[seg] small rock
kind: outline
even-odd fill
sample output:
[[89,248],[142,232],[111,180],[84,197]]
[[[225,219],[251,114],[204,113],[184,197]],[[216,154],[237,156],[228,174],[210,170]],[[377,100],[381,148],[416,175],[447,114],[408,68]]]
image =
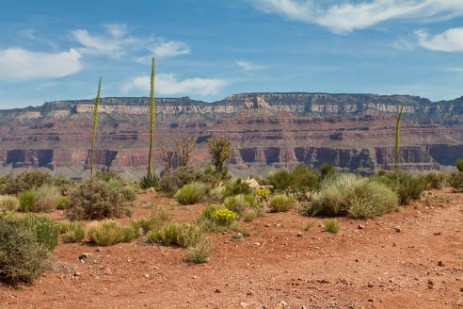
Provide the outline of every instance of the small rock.
[[363,225],[359,224],[357,228],[360,229],[364,229],[365,227]]
[[198,276],[193,276],[192,279],[198,279]]
[[445,263],[443,261],[439,261],[437,265],[441,267],[444,267],[445,265]]
[[104,274],[109,275],[113,274],[112,273],[111,269],[108,267],[104,269]]
[[240,301],[240,306],[244,308],[248,307],[250,305],[247,303],[242,301],[241,303]]
[[401,232],[401,227],[400,226],[396,226],[395,228],[394,226],[394,230],[399,233]]
[[144,275],[145,278],[150,278],[150,275],[146,273]]
[[217,293],[221,293],[223,292],[219,289],[217,289],[213,292]]
[[443,233],[439,232],[434,232],[433,235],[435,236],[439,236]]
[[368,287],[371,288],[374,286],[373,283],[369,282],[368,283]]
[[433,289],[434,285],[434,283],[432,279],[428,279],[427,286],[428,284],[428,289]]
[[102,252],[103,251],[102,248],[98,247],[98,249],[97,247],[95,251],[98,252]]
[[271,225],[267,223],[266,225],[265,223],[265,227],[271,227]]
[[248,291],[247,294],[249,296],[253,295],[253,291]]
[[259,244],[261,243],[257,242],[255,243],[254,244],[254,245],[259,246],[261,245]]
[[297,234],[297,237],[302,237],[303,235],[303,233],[299,231]]
[[90,254],[88,253],[83,253],[78,257],[80,261],[85,260],[90,257]]
[[81,273],[79,272],[75,272],[74,275],[76,277],[80,277],[81,275]]
[[279,224],[276,224],[276,227],[281,227],[283,225]]

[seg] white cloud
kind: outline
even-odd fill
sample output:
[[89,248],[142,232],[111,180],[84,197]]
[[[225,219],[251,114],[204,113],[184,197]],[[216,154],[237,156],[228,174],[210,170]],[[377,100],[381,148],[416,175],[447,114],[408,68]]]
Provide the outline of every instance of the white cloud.
[[420,45],[425,48],[431,50],[435,51],[452,52],[463,52],[463,27],[459,28],[452,28],[434,36],[430,36],[428,32],[424,30],[414,31]]
[[175,41],[170,41],[166,42],[162,42],[157,45],[156,44],[152,50],[155,56],[158,57],[169,57],[182,55],[189,54],[190,50],[186,44],[181,42]]
[[[226,80],[218,79],[192,78],[190,79],[178,80],[174,74],[168,73],[161,73],[156,76],[156,92],[165,95],[192,94],[205,96],[218,94],[227,84]],[[123,86],[123,90],[127,92],[132,89],[136,89],[144,91],[148,93],[150,89],[150,76],[140,76],[127,83]]]
[[463,15],[463,1],[459,0],[375,0],[359,2],[343,2],[339,4],[324,5],[318,4],[313,0],[247,0],[258,9],[267,13],[276,13],[290,19],[297,20],[307,23],[316,24],[327,28],[336,33],[348,33],[360,29],[364,29],[385,21],[396,19],[419,19],[448,18]]
[[0,79],[8,81],[17,81],[44,78],[55,78],[67,76],[78,72],[82,69],[82,65],[80,61],[81,55],[74,48],[66,52],[55,53],[37,52],[27,50],[20,48],[9,48],[7,49],[0,49],[0,73]]
[[259,70],[265,68],[265,66],[253,63],[253,62],[242,60],[237,60],[239,61],[235,61],[235,64],[245,71],[249,72]]
[[[162,38],[156,39],[152,36],[142,37],[137,37],[130,34],[125,25],[121,24],[108,24],[104,26],[106,32],[98,35],[90,34],[86,29],[78,29],[71,32],[75,40],[80,43],[83,47],[78,50],[83,54],[100,55],[105,55],[114,58],[118,58],[125,55],[131,51],[149,51],[157,57],[170,57],[189,54],[190,50],[185,43],[177,41],[167,41]],[[147,63],[151,61],[151,55],[134,58],[136,62]]]

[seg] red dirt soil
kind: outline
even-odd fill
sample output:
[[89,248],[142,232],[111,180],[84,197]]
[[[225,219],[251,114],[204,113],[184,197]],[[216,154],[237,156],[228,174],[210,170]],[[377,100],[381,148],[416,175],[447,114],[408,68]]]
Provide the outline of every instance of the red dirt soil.
[[[252,232],[243,242],[231,240],[233,232],[210,234],[214,248],[207,264],[191,265],[185,262],[185,249],[141,244],[141,241],[100,248],[85,244],[59,244],[53,253],[58,260],[72,266],[76,273],[46,273],[31,286],[20,285],[16,288],[0,284],[0,309],[28,308],[333,308],[463,308],[463,194],[443,190],[429,193],[428,204],[419,202],[406,206],[399,212],[366,221],[338,218],[342,230],[336,235],[325,232],[322,226],[324,219],[303,217],[295,211],[260,216],[251,223],[241,223]],[[177,206],[175,212],[176,221],[191,221],[197,219],[205,204],[189,206]],[[175,201],[152,194],[139,195],[139,200],[161,205],[175,204]],[[134,219],[149,215],[151,210],[139,204],[134,209]],[[82,264],[78,258],[83,252],[91,256]],[[63,213],[54,213],[52,217],[61,218]],[[309,224],[313,225],[309,230],[303,230]],[[121,219],[125,224],[129,219]]]

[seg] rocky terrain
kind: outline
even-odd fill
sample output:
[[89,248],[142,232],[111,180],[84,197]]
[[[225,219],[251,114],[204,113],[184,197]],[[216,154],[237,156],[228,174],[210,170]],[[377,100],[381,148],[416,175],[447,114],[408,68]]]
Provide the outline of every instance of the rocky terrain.
[[[195,138],[197,145],[194,160],[195,164],[203,165],[208,161],[207,139],[211,137],[226,136],[231,139],[233,148],[231,170],[237,174],[265,173],[270,169],[305,164],[316,167],[325,162],[330,162],[342,170],[371,174],[377,168],[389,168],[394,160],[394,135],[396,117],[400,108],[404,104],[404,114],[401,126],[401,143],[400,164],[403,169],[418,170],[435,170],[454,165],[455,161],[463,158],[463,97],[449,101],[432,102],[425,98],[401,95],[299,93],[250,93],[233,95],[217,102],[209,103],[185,98],[165,98],[156,100],[156,143],[171,147],[176,139],[186,136]],[[41,106],[0,111],[0,138],[2,146],[0,150],[1,173],[5,174],[16,168],[41,167],[51,169],[57,174],[75,177],[84,177],[88,174],[93,104],[92,100],[48,102]],[[128,178],[134,178],[144,173],[147,160],[149,135],[148,98],[105,98],[101,101],[96,148],[96,164],[101,168],[123,172]],[[159,147],[156,147],[155,157],[159,173],[162,169],[159,159]]]

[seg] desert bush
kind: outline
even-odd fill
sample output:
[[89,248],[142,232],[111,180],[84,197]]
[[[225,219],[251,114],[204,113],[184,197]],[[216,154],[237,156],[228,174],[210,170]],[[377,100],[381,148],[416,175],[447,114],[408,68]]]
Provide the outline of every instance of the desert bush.
[[120,217],[125,214],[129,214],[129,210],[127,206],[127,202],[120,190],[112,188],[105,182],[94,180],[88,180],[79,185],[76,189],[71,192],[69,196],[69,204],[65,212],[66,216],[71,220],[98,220],[108,218]]
[[210,203],[208,203],[207,207],[203,209],[203,210],[201,214],[201,218],[207,219],[211,219],[211,217],[212,213],[213,213],[220,208],[220,207]]
[[227,197],[224,201],[224,205],[228,210],[232,211],[240,216],[242,215],[245,210],[250,208],[255,209],[259,209],[259,204],[255,197],[253,195],[249,195],[239,194],[239,195]]
[[136,238],[138,234],[136,230],[130,227],[125,227],[120,224],[116,221],[111,219],[107,219],[100,222],[94,222],[89,226],[87,234],[91,242],[96,245],[103,246],[108,246],[123,242],[129,242]]
[[46,270],[48,263],[49,251],[45,245],[37,241],[36,233],[27,228],[17,219],[4,216],[0,216],[0,280],[14,284],[18,282],[23,282],[30,284],[42,273]]
[[208,201],[221,202],[223,199],[224,198],[225,186],[221,185],[218,186],[213,188],[207,193],[207,199]]
[[148,241],[166,246],[171,246],[173,245],[185,247],[193,247],[200,243],[204,238],[204,233],[202,229],[198,225],[192,224],[180,224],[172,223],[162,227],[158,230],[154,230],[147,233]]
[[59,188],[53,185],[45,184],[37,189],[37,199],[34,207],[36,212],[48,212],[58,208],[62,198],[61,192]]
[[19,193],[18,198],[20,203],[19,210],[23,212],[32,212],[36,211],[36,204],[39,197],[36,188],[24,191],[23,191]]
[[1,195],[0,198],[0,209],[8,210],[10,211],[14,211],[18,210],[19,206],[20,203],[18,198],[16,196],[8,195]]
[[340,228],[338,221],[329,219],[331,220],[325,220],[324,224],[325,230],[326,231],[333,234],[337,234],[339,232]]
[[222,195],[224,197],[223,198],[240,194],[251,194],[253,191],[251,187],[244,181],[240,178],[230,179],[226,184],[225,189]]
[[142,218],[138,220],[132,221],[130,224],[134,230],[139,231],[141,228],[143,231],[143,235],[151,231],[159,229],[166,224],[171,220],[172,214],[165,210],[158,208],[154,208],[152,213],[149,218]]
[[58,243],[59,227],[56,222],[49,218],[43,217],[38,217],[30,214],[20,219],[22,224],[22,225],[36,235],[36,240],[50,250],[54,249]]
[[463,160],[458,160],[456,163],[456,167],[459,172],[463,172]]
[[256,195],[259,197],[265,198],[269,196],[270,194],[271,196],[271,191],[269,189],[265,188],[257,188],[256,191]]
[[80,241],[84,239],[85,235],[85,231],[84,227],[81,223],[75,222],[63,222],[59,223],[60,237],[63,243],[75,243]]
[[317,172],[311,169],[304,166],[299,166],[294,169],[289,171],[287,170],[281,170],[269,175],[267,178],[270,185],[272,185],[273,189],[278,192],[303,192],[315,190],[318,188],[319,176]]
[[68,207],[70,199],[66,196],[62,196],[60,199],[59,203],[58,204],[57,209],[62,210],[66,209]]
[[376,176],[369,178],[375,182],[380,182],[385,184],[391,188],[392,190],[396,192],[399,198],[399,203],[403,205],[408,204],[412,200],[418,200],[422,192],[426,190],[427,184],[427,180],[423,177],[415,177],[405,172],[401,171],[395,171],[387,173],[385,176]]
[[308,215],[312,215],[341,216],[346,215],[355,218],[368,218],[382,215],[396,209],[397,205],[397,195],[389,188],[385,184],[366,179],[361,179],[349,174],[340,174],[323,182],[319,194],[314,194],[310,203],[305,207],[304,212]]
[[203,183],[197,182],[193,182],[183,186],[183,187],[179,189],[175,195],[176,201],[183,205],[185,205],[194,204],[200,202],[205,196],[207,192],[207,188],[205,184]]
[[245,210],[242,216],[244,222],[250,222],[254,221],[258,213],[258,211],[254,209],[248,209],[246,210]]
[[335,170],[333,165],[325,162],[325,163],[322,164],[320,168],[320,179],[322,180],[328,177],[330,177],[334,175],[335,174]]
[[138,182],[139,185],[141,189],[147,189],[151,188],[158,189],[160,184],[160,180],[159,176],[152,174],[148,174],[150,175],[146,175],[142,176]]
[[238,215],[232,211],[231,211],[227,209],[220,209],[216,210],[210,214],[210,218],[217,224],[221,226],[230,226],[232,222],[236,220],[238,217]]
[[105,182],[110,182],[111,180],[116,181],[120,183],[124,184],[124,180],[121,175],[113,171],[98,171],[95,176],[96,179]]
[[27,171],[19,173],[15,176],[9,175],[3,178],[1,188],[3,194],[9,194],[16,195],[23,191],[32,189],[40,187],[45,184],[49,184],[51,181],[51,175],[46,171],[38,169],[35,170]]
[[283,194],[279,194],[274,196],[270,199],[269,205],[272,212],[285,212],[295,206],[296,202],[296,200],[292,197],[287,196]]
[[57,187],[58,187],[61,192],[61,195],[65,196],[68,195],[71,190],[75,184],[75,183],[73,180],[66,178],[62,176],[56,176],[58,177],[53,177],[49,183]]
[[169,173],[165,175],[160,179],[159,188],[160,191],[170,194],[173,194],[178,191],[178,189],[189,183],[194,182],[201,182],[206,184],[212,187],[218,183],[218,179],[212,175],[207,175],[189,166],[182,166]]
[[463,172],[456,172],[458,173],[454,173],[450,174],[449,179],[449,185],[453,188],[458,191],[462,191],[463,189]]
[[427,184],[427,188],[430,189],[440,189],[444,188],[447,182],[447,177],[445,174],[441,173],[428,173],[423,177],[425,177]]
[[211,249],[210,242],[206,239],[204,239],[194,246],[191,246],[187,248],[186,255],[186,261],[193,264],[202,264],[207,262],[208,261]]

